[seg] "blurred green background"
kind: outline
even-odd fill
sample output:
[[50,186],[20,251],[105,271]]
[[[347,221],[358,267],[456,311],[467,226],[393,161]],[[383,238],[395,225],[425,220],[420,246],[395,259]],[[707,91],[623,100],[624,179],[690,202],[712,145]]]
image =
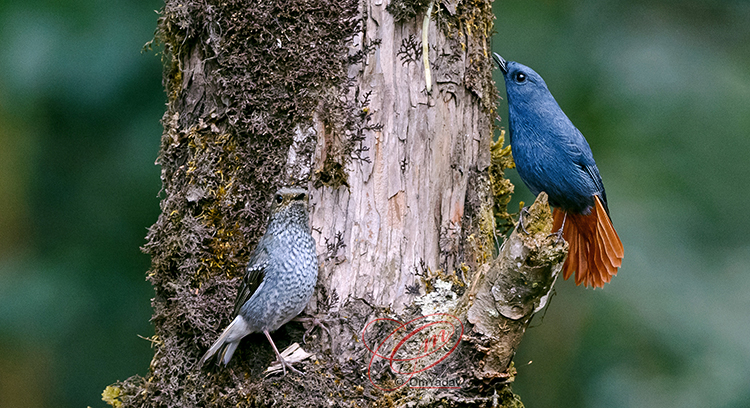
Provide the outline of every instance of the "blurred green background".
[[136,337],[154,334],[150,323],[152,290],[144,277],[151,261],[138,248],[145,243],[146,230],[157,218],[159,211],[160,170],[154,163],[159,148],[161,129],[160,121],[166,99],[161,86],[161,61],[155,52],[141,53],[142,46],[153,37],[160,0],[58,1],[0,1],[0,407],[102,407],[101,392],[106,385],[138,373],[145,375],[151,358],[150,342]]
[[[608,1],[564,2],[497,1],[494,50],[539,71],[565,111],[588,138],[607,187],[613,219],[627,250],[621,273],[602,290],[587,290],[562,280],[545,316],[535,318],[515,359],[519,374],[514,387],[528,407],[750,407],[750,219],[750,188],[750,3],[746,1]],[[100,393],[106,385],[134,374],[145,374],[152,354],[149,343],[136,335],[151,336],[150,286],[144,279],[150,260],[138,250],[158,214],[159,168],[153,164],[158,152],[165,98],[161,85],[161,62],[156,52],[140,53],[143,44],[151,39],[161,2],[141,0],[14,1],[0,1],[0,407],[101,407]],[[513,204],[533,199],[512,170],[518,193]],[[501,103],[500,114],[504,120],[508,109]],[[502,78],[495,77],[504,95]]]
[[[750,207],[750,1],[610,1],[496,1],[494,7],[497,18],[493,49],[506,58],[529,66],[541,74],[563,109],[589,141],[607,189],[612,218],[625,247],[625,258],[618,276],[602,290],[587,290],[569,281],[558,281],[557,292],[545,316],[535,317],[514,360],[519,373],[514,388],[528,407],[750,407]],[[512,170],[517,193],[515,201],[533,199]],[[507,103],[498,109],[503,120],[507,117]],[[495,75],[504,98],[503,77]]]

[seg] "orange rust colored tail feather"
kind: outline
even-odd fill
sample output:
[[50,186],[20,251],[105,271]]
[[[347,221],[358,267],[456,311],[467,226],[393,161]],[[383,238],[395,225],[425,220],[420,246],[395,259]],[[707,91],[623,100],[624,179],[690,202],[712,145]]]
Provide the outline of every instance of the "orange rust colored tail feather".
[[[589,215],[568,213],[566,219],[563,232],[563,237],[569,244],[569,254],[563,267],[563,277],[567,280],[575,270],[575,279],[576,285],[584,284],[584,286],[603,287],[616,273],[621,264],[624,254],[623,246],[598,196],[595,196],[595,204]],[[555,207],[553,214],[554,222],[552,231],[557,231],[561,228],[565,212]]]

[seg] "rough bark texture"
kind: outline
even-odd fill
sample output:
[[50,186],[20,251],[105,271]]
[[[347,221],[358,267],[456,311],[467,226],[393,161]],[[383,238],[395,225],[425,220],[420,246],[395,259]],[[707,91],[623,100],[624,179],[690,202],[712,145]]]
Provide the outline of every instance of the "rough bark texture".
[[[381,0],[167,1],[160,17],[156,39],[164,44],[165,82],[168,100],[160,158],[163,186],[162,214],[149,232],[146,250],[153,258],[148,277],[154,287],[155,354],[146,377],[135,376],[106,388],[103,399],[114,406],[522,406],[507,386],[513,380],[512,356],[533,313],[544,304],[565,255],[565,245],[547,236],[552,222],[543,196],[526,222],[530,235],[511,233],[496,260],[497,244],[510,219],[505,207],[513,187],[502,174],[513,162],[501,139],[493,144],[496,94],[487,47],[493,20],[490,0],[425,1],[394,0],[386,4]],[[307,375],[263,378],[263,370],[275,359],[263,335],[246,337],[228,367],[195,367],[198,359],[227,323],[248,255],[264,228],[270,195],[279,186],[293,184],[310,188],[313,237],[317,240],[320,268],[318,288],[306,312],[327,316],[332,337],[316,331],[304,348],[316,355],[298,365]],[[303,325],[291,322],[273,335],[280,349],[302,338]],[[432,8],[427,35],[431,72],[427,75],[422,59],[422,28],[427,8]]]

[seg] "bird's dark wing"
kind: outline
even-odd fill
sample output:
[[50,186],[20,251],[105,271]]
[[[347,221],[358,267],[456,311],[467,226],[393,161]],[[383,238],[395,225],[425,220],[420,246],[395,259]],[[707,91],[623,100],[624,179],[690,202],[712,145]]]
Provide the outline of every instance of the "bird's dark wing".
[[595,190],[594,195],[598,195],[607,214],[609,215],[608,202],[607,204],[606,194],[602,179],[593,157],[591,150],[587,142],[581,133],[576,127],[576,136],[574,140],[577,140],[573,144],[577,154],[577,158],[576,163],[589,178]]
[[579,167],[582,173],[588,180],[587,184],[592,188],[591,194],[599,196],[608,215],[609,213],[605,190],[602,179],[593,157],[590,147],[584,137],[576,127],[571,139],[566,143],[566,147],[577,166]]
[[599,173],[598,169],[594,163],[593,165],[585,166],[584,169],[590,176],[596,186],[598,191],[598,195],[605,210],[609,217],[609,212],[606,194],[601,177]]
[[263,281],[265,277],[265,271],[268,264],[269,257],[265,241],[265,235],[259,242],[248,263],[247,269],[237,296],[234,309],[234,316],[238,315],[242,306],[250,299]]

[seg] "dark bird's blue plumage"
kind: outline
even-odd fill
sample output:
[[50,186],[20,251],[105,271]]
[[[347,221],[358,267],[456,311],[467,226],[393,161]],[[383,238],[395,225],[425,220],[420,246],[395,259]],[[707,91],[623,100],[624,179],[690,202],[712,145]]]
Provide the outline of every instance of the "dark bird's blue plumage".
[[543,78],[530,68],[513,61],[506,61],[494,53],[497,62],[504,75],[509,109],[509,127],[511,148],[518,172],[522,180],[535,195],[543,191],[548,194],[550,203],[557,208],[555,216],[557,228],[564,228],[563,235],[571,245],[564,275],[566,279],[576,269],[576,282],[601,286],[615,274],[622,260],[622,245],[611,223],[604,186],[590,148],[585,138],[564,113],[550,92]]

